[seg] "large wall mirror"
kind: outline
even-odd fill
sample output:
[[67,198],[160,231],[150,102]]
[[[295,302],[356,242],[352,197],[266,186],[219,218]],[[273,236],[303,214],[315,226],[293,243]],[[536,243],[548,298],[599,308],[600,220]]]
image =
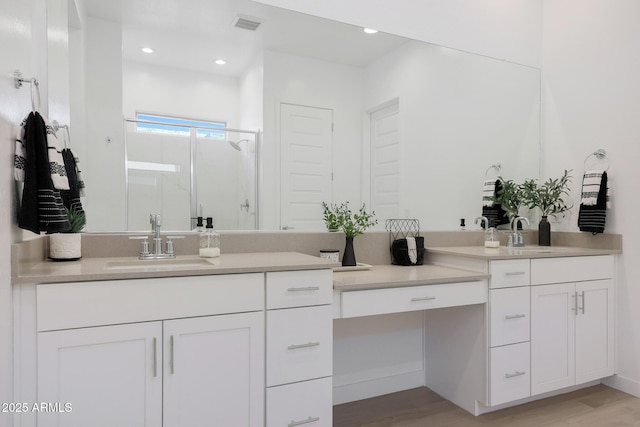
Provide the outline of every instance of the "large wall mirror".
[[[539,176],[540,102],[540,70],[388,34],[367,34],[360,28],[244,0],[174,0],[159,2],[150,9],[147,0],[105,2],[101,0],[69,0],[69,39],[72,149],[79,158],[87,188],[88,232],[148,230],[149,213],[161,213],[166,230],[191,230],[193,215],[214,216],[218,229],[322,230],[320,202],[348,202],[355,207],[363,203],[375,210],[381,225],[386,218],[418,218],[425,230],[456,229],[461,217],[471,221],[480,214],[483,181],[497,172],[489,166],[501,163],[501,176],[518,180]],[[135,120],[143,115],[209,123],[151,132]],[[200,130],[221,125],[221,131]],[[217,58],[227,62],[217,66]]]

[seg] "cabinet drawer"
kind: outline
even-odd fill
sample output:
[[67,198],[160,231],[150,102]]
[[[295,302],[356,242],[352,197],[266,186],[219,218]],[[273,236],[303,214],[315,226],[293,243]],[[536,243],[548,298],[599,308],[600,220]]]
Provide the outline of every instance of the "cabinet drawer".
[[530,337],[530,288],[527,286],[523,287],[518,287],[499,289],[492,289],[489,296],[490,300],[490,346],[492,347],[521,342],[529,341]]
[[39,331],[95,326],[176,318],[191,317],[264,310],[264,273],[246,274],[118,280],[92,282],[84,282],[45,284],[37,286],[37,319]]
[[267,311],[267,386],[272,386],[324,377],[332,375],[332,367],[333,349],[332,345],[333,333],[332,306],[328,305],[319,306]]
[[530,396],[530,384],[531,380],[530,371],[530,345],[527,341],[526,343],[514,344],[490,349],[490,406],[493,406],[527,397]]
[[304,426],[317,427],[332,427],[332,381],[330,377],[287,385],[268,388],[266,398],[267,404],[266,427]]
[[273,309],[328,304],[332,303],[333,276],[332,270],[313,270],[278,272],[271,272],[267,273],[267,309]]
[[458,283],[378,289],[344,292],[342,294],[342,318],[411,311],[486,303],[487,299],[486,282],[481,281]]
[[490,272],[491,276],[490,283],[490,288],[499,288],[530,285],[530,259],[514,259],[512,260],[495,260],[490,262]]
[[601,256],[568,257],[533,259],[531,261],[531,284],[533,285],[595,280],[602,279],[613,278],[614,272],[614,260],[612,255],[599,255]]

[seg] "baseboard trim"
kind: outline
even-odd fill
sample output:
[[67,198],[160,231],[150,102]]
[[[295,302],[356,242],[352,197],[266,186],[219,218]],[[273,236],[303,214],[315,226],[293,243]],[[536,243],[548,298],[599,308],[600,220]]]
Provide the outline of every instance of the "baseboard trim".
[[424,370],[420,370],[407,373],[385,377],[377,378],[361,382],[336,386],[333,387],[333,404],[336,405],[401,391],[424,386],[424,382],[425,374]]
[[636,380],[626,377],[619,375],[613,375],[602,380],[603,384],[626,393],[632,395],[636,397],[640,397],[640,382]]

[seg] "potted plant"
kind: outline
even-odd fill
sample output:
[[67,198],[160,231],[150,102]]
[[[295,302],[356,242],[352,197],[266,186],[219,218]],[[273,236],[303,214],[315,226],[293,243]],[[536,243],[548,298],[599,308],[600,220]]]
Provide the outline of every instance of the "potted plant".
[[570,170],[565,170],[562,176],[556,179],[550,178],[541,185],[534,179],[527,180],[522,184],[523,192],[526,205],[530,208],[538,207],[541,213],[541,219],[539,225],[539,246],[550,246],[550,225],[548,221],[548,216],[560,214],[565,212],[572,208],[572,205],[568,205],[564,198],[569,197],[569,184],[571,180]]
[[342,266],[357,266],[353,245],[353,239],[364,232],[368,228],[377,224],[375,217],[375,212],[367,212],[364,202],[358,211],[353,213],[349,207],[348,202],[337,205],[332,204],[328,205],[323,202],[323,208],[325,213],[323,217],[327,226],[327,228],[331,230],[330,226],[343,231],[346,238],[346,244],[343,256]]
[[62,233],[54,233],[49,235],[49,257],[55,260],[75,260],[81,258],[81,232],[84,228],[86,224],[86,217],[84,212],[73,209],[66,209],[70,225],[69,231]]
[[339,231],[341,225],[338,217],[338,213],[339,207],[333,204],[329,205],[325,202],[322,202],[323,212],[323,221],[324,221],[328,231],[333,232]]
[[500,204],[503,210],[507,213],[510,224],[519,214],[520,207],[524,205],[525,203],[524,189],[522,184],[518,184],[512,180],[505,180],[501,177],[499,177],[502,184],[502,188],[497,194],[495,201],[496,204]]

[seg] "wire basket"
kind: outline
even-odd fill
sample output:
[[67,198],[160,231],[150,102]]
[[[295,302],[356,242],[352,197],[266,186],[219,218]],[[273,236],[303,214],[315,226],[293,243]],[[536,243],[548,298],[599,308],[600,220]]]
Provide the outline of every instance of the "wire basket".
[[407,237],[420,238],[420,227],[419,220],[415,219],[386,219],[385,228],[389,233],[389,243],[391,263],[395,265],[421,265],[424,255],[424,243],[423,239],[418,239],[422,245],[422,248],[417,248],[418,254],[417,258],[419,262],[415,263],[408,262],[409,258],[406,248],[398,248],[397,241],[401,239],[406,239]]

